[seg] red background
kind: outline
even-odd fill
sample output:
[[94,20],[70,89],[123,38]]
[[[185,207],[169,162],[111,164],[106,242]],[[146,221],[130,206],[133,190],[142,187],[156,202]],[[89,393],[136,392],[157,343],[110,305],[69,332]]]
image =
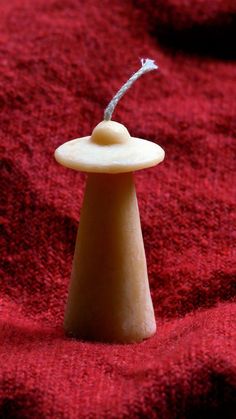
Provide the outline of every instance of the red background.
[[[0,63],[0,128],[2,160],[1,197],[4,201],[2,224],[3,258],[0,293],[1,310],[0,347],[0,417],[39,418],[114,418],[129,417],[184,418],[234,417],[236,377],[235,282],[234,224],[235,200],[236,98],[236,7],[234,1],[226,0],[155,0],[129,1],[87,0],[2,0],[0,4]],[[138,57],[150,57],[158,63],[160,70],[143,76],[121,101],[113,118],[126,125],[132,135],[150,139],[161,145],[166,151],[166,160],[159,166],[135,174],[152,294],[158,327],[157,335],[141,344],[127,345],[108,345],[69,340],[63,336],[62,324],[74,246],[86,176],[59,166],[53,159],[54,149],[67,140],[89,134],[102,117],[104,108],[120,86],[139,66]]]

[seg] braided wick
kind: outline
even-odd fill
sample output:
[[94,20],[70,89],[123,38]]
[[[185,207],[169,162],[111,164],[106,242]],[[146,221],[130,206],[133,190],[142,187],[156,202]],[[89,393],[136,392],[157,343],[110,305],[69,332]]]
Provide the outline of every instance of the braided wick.
[[137,72],[134,73],[128,80],[119,90],[112,99],[106,108],[104,112],[104,120],[107,121],[111,120],[112,115],[116,106],[119,101],[127,91],[139,77],[148,72],[151,71],[158,69],[158,67],[155,63],[154,60],[148,59],[141,59],[141,63],[142,65]]

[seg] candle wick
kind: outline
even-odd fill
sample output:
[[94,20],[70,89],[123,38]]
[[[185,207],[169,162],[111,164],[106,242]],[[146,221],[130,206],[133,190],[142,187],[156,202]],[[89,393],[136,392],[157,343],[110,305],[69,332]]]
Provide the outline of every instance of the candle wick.
[[111,120],[112,115],[116,106],[118,102],[123,96],[126,92],[133,84],[139,77],[148,72],[153,70],[158,69],[158,67],[155,63],[154,60],[148,59],[143,59],[142,57],[141,62],[142,66],[140,67],[138,71],[133,74],[128,80],[118,91],[112,99],[105,110],[104,115],[104,120],[107,121]]

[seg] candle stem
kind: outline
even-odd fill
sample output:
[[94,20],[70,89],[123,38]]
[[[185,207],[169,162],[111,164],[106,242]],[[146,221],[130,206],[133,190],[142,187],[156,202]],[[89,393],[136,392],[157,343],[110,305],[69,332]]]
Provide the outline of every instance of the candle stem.
[[83,339],[111,342],[135,342],[149,337],[155,333],[156,327],[148,280],[146,262],[138,207],[132,173],[112,174],[95,174],[89,174],[76,242],[71,281],[65,318],[65,328],[68,333]]

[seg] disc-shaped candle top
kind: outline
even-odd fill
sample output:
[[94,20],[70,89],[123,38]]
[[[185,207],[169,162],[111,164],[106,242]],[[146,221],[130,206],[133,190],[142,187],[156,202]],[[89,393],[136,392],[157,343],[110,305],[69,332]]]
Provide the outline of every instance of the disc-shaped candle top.
[[55,152],[55,157],[58,162],[64,166],[73,169],[86,172],[109,173],[116,173],[129,172],[154,166],[159,163],[164,159],[164,150],[158,145],[150,141],[138,138],[131,137],[125,126],[114,121],[103,121],[97,125],[93,131],[91,136],[75,139],[67,142],[60,146]]

